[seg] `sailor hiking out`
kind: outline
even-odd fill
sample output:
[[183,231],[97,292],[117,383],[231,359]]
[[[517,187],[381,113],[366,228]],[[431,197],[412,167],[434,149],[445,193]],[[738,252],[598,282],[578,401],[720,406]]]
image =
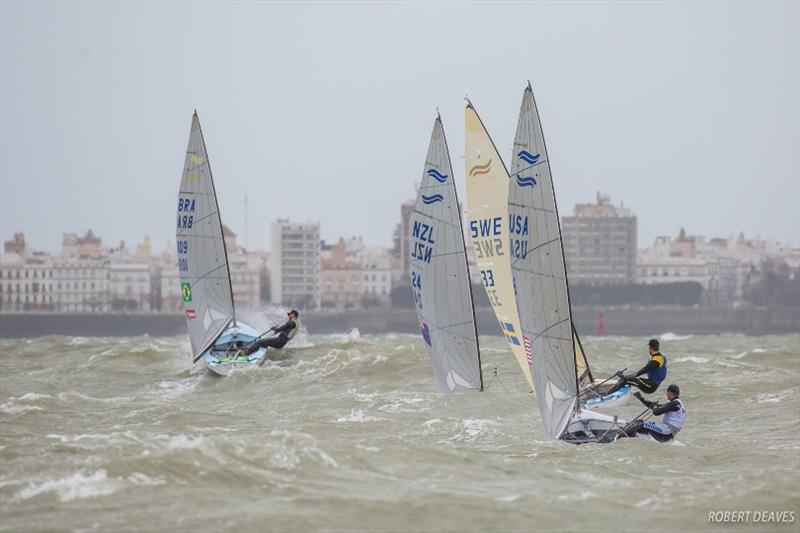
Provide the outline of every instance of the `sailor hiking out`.
[[[621,371],[617,372],[617,376],[621,379],[615,385],[607,394],[615,392],[626,385],[631,385],[636,387],[646,394],[650,394],[656,391],[659,385],[666,379],[667,373],[667,359],[660,351],[660,342],[656,339],[651,339],[648,344],[650,359],[646,365],[636,372],[624,373]],[[647,373],[647,378],[638,377]]]
[[278,326],[274,326],[267,332],[274,332],[278,336],[257,340],[249,345],[243,351],[244,354],[248,355],[263,347],[267,347],[279,349],[283,348],[289,341],[295,337],[300,328],[299,319],[299,312],[293,309],[288,314],[289,319],[282,325]]
[[631,423],[625,428],[623,436],[633,437],[638,435],[648,435],[660,442],[667,442],[673,439],[682,428],[685,422],[686,408],[680,397],[680,388],[674,384],[670,384],[666,392],[668,402],[662,405],[656,402],[645,400],[638,391],[634,394],[645,406],[652,410],[653,415],[663,415],[663,420],[659,422],[638,420]]

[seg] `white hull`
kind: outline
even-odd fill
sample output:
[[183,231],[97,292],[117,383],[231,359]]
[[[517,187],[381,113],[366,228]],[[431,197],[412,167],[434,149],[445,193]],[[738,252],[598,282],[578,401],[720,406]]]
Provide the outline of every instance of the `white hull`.
[[586,409],[582,409],[575,414],[560,438],[567,442],[576,444],[591,443],[605,443],[614,442],[617,438],[619,433],[625,426],[627,422],[615,416],[614,417]]

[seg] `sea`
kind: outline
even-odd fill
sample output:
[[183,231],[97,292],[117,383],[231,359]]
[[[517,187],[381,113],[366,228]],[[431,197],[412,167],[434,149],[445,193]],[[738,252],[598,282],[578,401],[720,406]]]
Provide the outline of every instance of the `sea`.
[[[192,361],[188,338],[92,338],[55,336],[0,341],[0,531],[194,531],[616,531],[799,531],[800,525],[800,336],[697,336],[661,333],[662,350],[669,360],[668,383],[679,383],[687,409],[686,425],[674,443],[664,444],[638,439],[577,446],[550,439],[544,432],[539,410],[505,341],[499,337],[480,337],[486,392],[451,395],[437,393],[422,339],[415,335],[363,335],[355,330],[335,335],[302,334],[264,365],[219,378]],[[584,337],[583,342],[596,377],[645,365],[647,337]],[[635,399],[615,415],[635,417],[643,408]],[[663,400],[663,388],[652,396]]]

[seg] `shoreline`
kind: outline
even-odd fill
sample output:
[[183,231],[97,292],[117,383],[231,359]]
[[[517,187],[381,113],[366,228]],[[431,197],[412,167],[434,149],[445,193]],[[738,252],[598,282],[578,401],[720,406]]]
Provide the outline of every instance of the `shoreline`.
[[[597,314],[603,311],[606,335],[656,335],[668,332],[679,334],[707,334],[738,333],[750,335],[787,334],[800,332],[800,307],[720,309],[665,307],[614,308],[576,307],[572,314],[577,330],[584,336],[597,334]],[[140,313],[122,314],[58,313],[42,312],[38,313],[0,313],[0,338],[25,338],[55,335],[107,337],[147,335],[158,337],[185,335],[187,331],[183,313]],[[311,334],[345,333],[357,328],[363,334],[417,333],[419,327],[415,311],[411,309],[382,309],[378,310],[364,310],[342,313],[316,312],[304,313],[303,323]],[[476,312],[479,335],[501,335],[492,310],[480,308]]]

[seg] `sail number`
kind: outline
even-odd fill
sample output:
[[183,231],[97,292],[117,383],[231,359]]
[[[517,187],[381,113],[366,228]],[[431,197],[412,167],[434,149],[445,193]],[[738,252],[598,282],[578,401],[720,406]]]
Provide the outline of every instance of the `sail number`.
[[411,282],[414,298],[415,303],[421,310],[423,306],[421,292],[422,288],[422,275],[412,270],[411,275]]
[[427,263],[431,263],[433,248],[435,242],[433,238],[434,226],[414,220],[412,228],[412,236],[416,239],[411,250],[411,258]]
[[180,254],[184,254],[188,253],[188,241],[184,240],[178,240],[177,243],[177,253]]
[[495,283],[493,275],[493,271],[489,269],[485,270],[480,271],[484,286],[487,287],[494,287]]
[[189,269],[188,258],[180,258],[178,259],[178,263],[179,271],[182,272],[188,272]]
[[186,198],[179,198],[177,222],[177,229],[191,229],[193,225],[194,214],[181,214],[184,213],[194,213],[196,206],[196,199]]

